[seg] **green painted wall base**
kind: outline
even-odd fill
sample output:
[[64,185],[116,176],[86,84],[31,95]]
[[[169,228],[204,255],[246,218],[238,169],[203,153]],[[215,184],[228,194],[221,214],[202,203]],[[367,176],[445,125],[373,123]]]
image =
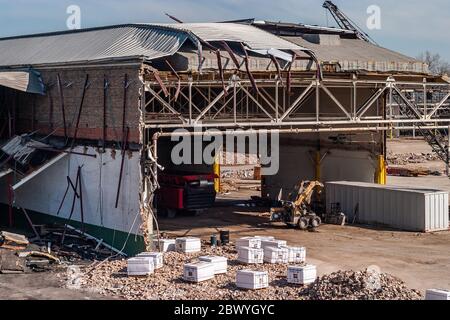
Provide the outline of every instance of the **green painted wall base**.
[[[128,235],[126,232],[116,230],[100,226],[88,224],[85,224],[85,232],[97,238],[105,240],[104,242],[120,250],[123,247]],[[34,225],[55,223],[62,224],[68,223],[70,225],[78,229],[81,229],[81,223],[74,221],[68,221],[67,219],[50,215],[27,210],[28,213]],[[143,237],[139,235],[131,234],[130,235],[123,251],[123,252],[129,256],[145,251],[145,246]],[[12,229],[17,230],[21,230],[32,235],[32,230],[27,221],[25,216],[21,210],[14,209],[13,216],[13,224]],[[8,206],[0,203],[0,229],[7,227],[9,229],[9,221]]]

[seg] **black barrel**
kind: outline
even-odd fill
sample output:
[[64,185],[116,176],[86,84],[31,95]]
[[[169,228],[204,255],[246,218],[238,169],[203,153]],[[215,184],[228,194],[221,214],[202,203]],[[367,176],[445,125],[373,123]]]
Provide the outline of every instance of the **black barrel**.
[[211,246],[217,246],[217,238],[215,234],[213,234],[212,236],[211,234],[210,241]]
[[227,230],[223,230],[225,231],[220,231],[220,241],[222,245],[225,245],[229,243],[230,241],[230,232]]

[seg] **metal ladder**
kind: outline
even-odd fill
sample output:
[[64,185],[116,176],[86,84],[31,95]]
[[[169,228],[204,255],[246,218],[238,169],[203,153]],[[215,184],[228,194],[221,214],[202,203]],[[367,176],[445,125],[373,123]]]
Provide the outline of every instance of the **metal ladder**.
[[[432,148],[434,153],[436,153],[440,159],[448,165],[450,161],[449,154],[449,149],[444,135],[438,130],[428,129],[426,123],[420,123],[417,125],[417,129],[427,142]],[[406,116],[411,119],[414,118],[419,118],[417,114],[411,110],[411,108],[397,95],[393,95],[393,98],[399,107],[399,110],[402,115]]]

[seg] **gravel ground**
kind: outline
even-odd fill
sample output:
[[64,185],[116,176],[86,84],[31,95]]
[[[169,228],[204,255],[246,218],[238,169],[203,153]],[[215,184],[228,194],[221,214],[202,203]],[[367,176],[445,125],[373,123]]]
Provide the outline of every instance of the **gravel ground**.
[[[81,289],[119,298],[134,300],[210,300],[252,300],[256,299],[265,300],[351,299],[420,299],[420,294],[405,287],[403,282],[388,275],[381,275],[382,288],[372,289],[365,287],[367,274],[359,273],[357,277],[352,276],[352,271],[325,276],[309,286],[299,286],[288,284],[286,279],[287,265],[264,264],[260,265],[243,265],[236,261],[237,255],[233,245],[224,247],[212,248],[208,246],[204,246],[201,253],[191,254],[184,254],[173,252],[169,252],[164,255],[164,267],[147,277],[127,277],[126,272],[126,260],[120,260],[112,261],[102,264],[89,273],[90,268],[84,268],[80,281]],[[184,263],[195,261],[202,255],[220,255],[228,258],[228,274],[216,275],[214,279],[200,283],[188,283],[182,280],[183,267]],[[260,290],[242,290],[236,287],[235,282],[236,272],[243,269],[260,270],[269,271],[269,288]]]

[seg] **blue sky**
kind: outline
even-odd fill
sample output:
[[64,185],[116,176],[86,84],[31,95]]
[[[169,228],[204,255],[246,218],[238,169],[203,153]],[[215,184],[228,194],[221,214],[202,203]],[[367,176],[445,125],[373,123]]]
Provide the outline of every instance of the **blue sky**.
[[[172,22],[163,13],[168,12],[186,22],[219,21],[246,18],[252,18],[323,25],[327,25],[327,16],[322,6],[323,0],[163,0],[14,0],[0,0],[0,36],[7,36],[52,31],[65,30],[67,17],[66,8],[70,5],[79,5],[81,9],[81,18],[82,28],[121,23],[144,22]],[[371,36],[381,45],[414,57],[426,50],[437,53],[450,62],[450,1],[446,0],[335,0],[334,2],[350,17],[361,26],[366,28],[367,10],[368,5],[378,5],[381,9],[381,30],[368,31]],[[332,25],[332,18],[328,14],[328,24]]]

